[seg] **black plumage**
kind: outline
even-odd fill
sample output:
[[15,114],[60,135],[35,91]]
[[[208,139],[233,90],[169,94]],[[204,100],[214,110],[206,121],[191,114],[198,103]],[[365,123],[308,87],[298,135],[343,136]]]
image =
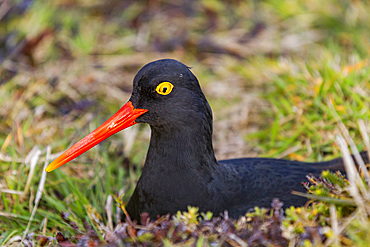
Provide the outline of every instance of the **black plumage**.
[[[212,111],[201,89],[197,79],[187,66],[175,60],[163,59],[146,64],[137,74],[134,79],[132,96],[124,106],[105,122],[54,160],[45,170],[49,172],[63,165],[119,131],[138,123],[148,123],[151,128],[151,140],[143,171],[127,207],[128,212],[133,219],[140,220],[140,213],[147,212],[153,219],[158,215],[173,214],[180,210],[186,210],[188,205],[199,207],[200,211],[211,211],[218,214],[228,209],[230,217],[236,217],[244,214],[247,210],[256,206],[269,207],[273,198],[279,198],[286,206],[293,205],[297,206],[302,205],[306,202],[305,198],[291,194],[291,191],[305,191],[301,183],[309,173],[319,176],[322,170],[339,170],[344,171],[343,163],[341,159],[317,163],[308,163],[276,159],[262,158],[249,158],[217,161],[214,154],[212,143]],[[368,164],[367,153],[361,153]]]
[[[130,100],[135,108],[145,109],[149,111],[137,118],[136,122],[148,123],[151,128],[151,140],[143,171],[132,196],[127,206],[128,211],[131,217],[138,220],[142,212],[147,212],[152,217],[169,213],[173,214],[180,210],[186,210],[188,205],[199,207],[200,211],[211,211],[217,214],[228,209],[230,217],[236,217],[244,214],[249,209],[255,206],[269,207],[273,198],[279,198],[286,206],[291,205],[299,206],[306,202],[305,198],[291,194],[291,190],[300,191],[305,191],[301,183],[309,173],[319,175],[322,170],[344,170],[342,160],[338,159],[326,162],[312,163],[266,158],[248,158],[217,161],[214,155],[212,143],[212,112],[196,78],[187,66],[175,60],[165,59],[152,62],[144,66],[135,77],[133,85],[133,92]],[[173,83],[173,91],[167,95],[160,95],[154,90],[158,84],[167,81]]]

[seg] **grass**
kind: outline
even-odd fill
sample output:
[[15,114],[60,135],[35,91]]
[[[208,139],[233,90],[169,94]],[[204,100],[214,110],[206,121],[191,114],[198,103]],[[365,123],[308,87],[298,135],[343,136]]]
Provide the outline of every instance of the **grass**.
[[[329,64],[325,65],[325,59],[315,58],[319,60],[320,65],[313,63],[293,65],[289,63],[291,70],[274,78],[274,84],[272,92],[266,95],[267,100],[273,105],[273,114],[275,119],[271,127],[271,136],[266,139],[263,145],[267,153],[269,153],[273,156],[279,155],[290,147],[298,147],[294,153],[298,155],[311,154],[312,156],[303,158],[315,160],[320,159],[316,154],[333,154],[338,157],[338,152],[332,150],[333,140],[326,137],[333,134],[337,128],[336,121],[330,109],[330,105],[333,104],[336,111],[340,113],[342,119],[347,127],[351,129],[352,135],[360,137],[356,124],[359,119],[369,119],[369,112],[368,110],[369,100],[366,93],[370,90],[368,81],[369,71],[361,65],[367,61],[360,61],[352,67],[356,68],[348,74],[347,69],[348,65],[343,65],[335,68],[335,64]],[[295,76],[290,72],[296,67]],[[335,58],[330,56],[327,60],[331,61]],[[301,158],[298,156],[291,158]]]
[[[341,152],[334,139],[340,132],[332,105],[360,150],[364,149],[365,143],[360,135],[359,120],[368,121],[370,116],[369,18],[367,14],[370,10],[364,1],[267,1],[255,2],[235,1],[229,4],[219,1],[212,4],[207,1],[194,2],[187,9],[184,2],[153,1],[153,6],[127,1],[127,6],[111,3],[100,4],[93,1],[78,1],[70,5],[62,1],[33,1],[27,9],[22,9],[21,1],[16,2],[0,24],[0,61],[0,245],[10,244],[23,236],[33,210],[48,147],[52,147],[51,160],[59,153],[91,131],[118,109],[129,98],[133,76],[142,65],[157,58],[172,57],[192,66],[214,111],[215,123],[214,143],[217,157],[221,159],[244,156],[266,156],[311,161],[318,161],[340,156]],[[65,237],[74,238],[77,231],[63,219],[63,212],[69,212],[69,220],[76,223],[80,233],[84,233],[84,224],[92,225],[101,239],[104,232],[94,216],[106,225],[110,217],[117,223],[116,211],[121,211],[114,205],[107,207],[110,196],[125,194],[123,200],[127,201],[140,173],[148,145],[149,131],[148,126],[134,126],[123,133],[116,135],[61,169],[47,175],[41,199],[28,231],[37,235],[54,236],[60,230]],[[370,242],[366,238],[369,221],[366,217],[352,222],[345,230],[352,244],[365,246]],[[299,211],[292,209],[288,217],[311,217],[314,208]],[[295,229],[304,229],[305,224],[313,224],[315,217],[306,221],[285,221]],[[321,211],[330,212],[330,205],[323,204]],[[330,231],[331,221],[325,221]],[[330,214],[323,214],[326,220],[330,218]],[[337,221],[346,221],[347,215]]]

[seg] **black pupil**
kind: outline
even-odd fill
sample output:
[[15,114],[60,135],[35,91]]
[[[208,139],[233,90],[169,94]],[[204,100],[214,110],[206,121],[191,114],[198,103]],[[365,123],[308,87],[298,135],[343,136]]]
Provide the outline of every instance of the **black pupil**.
[[167,87],[163,87],[163,93],[166,93],[167,89]]

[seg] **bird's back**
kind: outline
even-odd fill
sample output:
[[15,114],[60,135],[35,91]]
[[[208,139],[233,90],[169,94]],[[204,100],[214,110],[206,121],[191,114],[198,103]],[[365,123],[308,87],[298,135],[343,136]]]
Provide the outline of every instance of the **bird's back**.
[[[219,161],[226,171],[224,171],[225,184],[227,188],[225,195],[227,208],[231,217],[236,217],[241,215],[249,209],[255,206],[266,207],[270,207],[271,203],[274,198],[278,198],[283,202],[285,206],[302,206],[308,200],[304,197],[294,195],[290,192],[295,191],[306,192],[302,182],[307,181],[306,177],[309,173],[319,177],[323,170],[340,171],[345,174],[342,158],[340,158],[324,162],[313,163],[267,158],[244,158],[240,159],[236,159]],[[368,162],[367,152],[360,153],[367,164]]]

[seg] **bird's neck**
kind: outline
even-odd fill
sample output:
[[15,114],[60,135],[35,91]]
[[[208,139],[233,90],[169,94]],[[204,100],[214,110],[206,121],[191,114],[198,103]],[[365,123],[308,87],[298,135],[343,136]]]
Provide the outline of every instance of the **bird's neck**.
[[160,170],[164,172],[176,172],[177,174],[183,172],[197,172],[197,174],[207,173],[211,174],[215,169],[218,164],[215,157],[212,143],[213,121],[212,111],[208,103],[203,94],[201,96],[201,102],[195,110],[188,112],[186,116],[179,119],[172,124],[168,124],[161,126],[151,126],[151,139],[144,170],[149,170],[156,171]]
[[178,174],[182,172],[190,172],[194,171],[199,173],[203,173],[207,174],[213,170],[217,164],[212,144],[212,126],[206,126],[195,128],[193,126],[187,126],[180,130],[175,128],[170,129],[166,128],[152,128],[151,139],[144,170],[150,170],[161,171],[166,173],[170,173],[174,172]]
[[210,108],[206,102],[205,102],[203,111],[198,111],[193,114],[189,114],[173,125],[159,126],[151,126],[151,139],[149,148],[143,171],[128,205],[128,209],[138,218],[141,212],[148,212],[154,216],[161,214],[174,213],[178,210],[186,210],[187,205],[198,206],[203,211],[211,210],[218,213],[224,207],[222,202],[214,203],[220,195],[218,193],[223,185],[221,181],[220,171],[222,171],[221,165],[217,163],[214,153],[212,143],[212,114]]
[[[219,204],[212,202],[217,198],[215,191],[217,186],[208,186],[218,180],[218,164],[215,158],[212,146],[211,134],[207,136],[191,131],[172,131],[170,132],[158,129],[152,127],[151,141],[142,174],[138,182],[134,193],[127,206],[130,214],[137,218],[139,218],[141,212],[149,212],[150,216],[154,217],[158,214],[174,214],[178,210],[182,211],[186,209],[188,205],[200,207],[201,211],[213,210],[215,212],[219,212],[221,208],[211,206]],[[203,201],[207,201],[206,205]]]

